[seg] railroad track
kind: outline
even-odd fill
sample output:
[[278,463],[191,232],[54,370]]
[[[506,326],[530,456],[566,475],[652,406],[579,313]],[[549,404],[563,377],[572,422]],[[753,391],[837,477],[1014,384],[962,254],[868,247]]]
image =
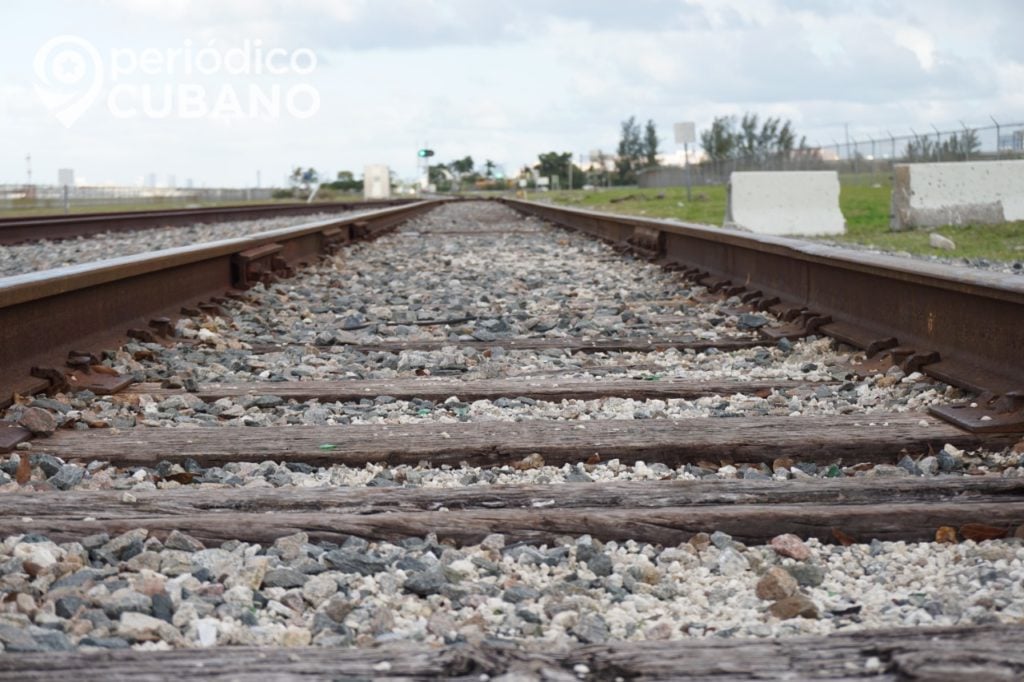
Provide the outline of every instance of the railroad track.
[[18,217],[0,217],[0,245],[9,245],[38,240],[56,240],[83,237],[105,232],[124,232],[150,228],[160,228],[195,224],[199,222],[218,222],[244,220],[275,216],[299,216],[317,213],[379,208],[410,203],[408,199],[338,202],[245,204],[214,207],[116,212],[98,212],[67,215],[49,215]]
[[1023,286],[992,275],[942,273],[922,265],[689,226],[513,202],[421,202],[225,242],[0,280],[0,394],[9,402],[0,436],[4,544],[0,545],[0,679],[127,678],[265,679],[271,677],[473,678],[513,673],[524,679],[841,679],[1010,678],[1024,674],[1024,599],[1019,538],[1024,517],[1019,387]]

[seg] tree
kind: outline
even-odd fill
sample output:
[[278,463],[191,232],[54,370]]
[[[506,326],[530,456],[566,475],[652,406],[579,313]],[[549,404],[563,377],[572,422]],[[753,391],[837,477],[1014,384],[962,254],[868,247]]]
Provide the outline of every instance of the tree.
[[644,153],[644,145],[641,139],[641,132],[635,116],[631,116],[621,123],[621,136],[617,151],[616,167],[618,176],[618,184],[631,184],[636,182],[636,171],[642,164]]
[[437,164],[428,166],[428,181],[435,186],[438,191],[449,191],[452,186],[453,173],[443,164]]
[[587,175],[590,184],[600,186],[608,184],[609,179],[608,167],[607,165],[609,158],[603,151],[597,150],[596,154],[590,158],[590,166]]
[[467,155],[466,157],[450,162],[447,167],[449,171],[451,171],[455,178],[455,182],[458,190],[462,189],[462,183],[464,179],[470,179],[469,176],[473,173],[474,167],[474,162],[471,156]]
[[[790,120],[783,121],[778,117],[768,117],[761,122],[758,115],[748,112],[740,119],[738,130],[735,117],[722,116],[714,118],[710,129],[701,132],[701,145],[709,159],[718,162],[730,159],[741,158],[763,166],[773,160],[790,159],[796,146],[796,133]],[[806,138],[802,138],[799,145],[800,150],[806,150]]]
[[740,129],[737,146],[742,157],[750,159],[754,157],[758,143],[758,136],[757,132],[758,116],[755,114],[745,113],[742,118],[740,124]]
[[735,130],[735,118],[731,116],[720,116],[714,118],[710,129],[700,132],[701,145],[706,155],[713,161],[722,161],[733,157],[737,141]]
[[980,149],[980,142],[975,129],[966,129],[961,135],[954,133],[942,143],[939,154],[942,159],[957,160],[967,160]]
[[327,185],[329,188],[342,191],[361,191],[363,186],[362,181],[355,178],[354,172],[344,170],[336,172],[336,179]]
[[489,159],[487,159],[484,164],[485,174],[484,174],[486,178],[490,179],[494,177],[494,173],[496,166],[495,162]]
[[533,171],[530,166],[524,165],[518,172],[517,180],[526,180],[528,188],[533,188],[536,186]]
[[652,119],[648,119],[645,127],[642,145],[642,151],[645,163],[645,167],[649,168],[658,167],[658,162],[657,157],[659,141],[655,125]]
[[454,172],[460,174],[468,174],[474,171],[474,162],[472,157],[467,155],[466,157],[452,161],[448,166]]
[[539,162],[533,166],[541,177],[557,178],[559,187],[569,188],[569,166],[572,164],[572,188],[581,188],[587,181],[581,168],[572,163],[572,153],[568,152],[560,153],[552,151],[538,155]]
[[[791,123],[788,119],[779,130],[776,140],[777,150],[779,154],[787,156],[791,155],[794,150],[796,137]],[[801,147],[806,146],[806,138],[802,138],[801,143]]]
[[927,135],[915,135],[915,137],[908,143],[904,155],[910,162],[930,159],[935,153],[936,146]]
[[289,177],[289,182],[292,187],[296,189],[300,188],[306,191],[319,182],[319,173],[312,167],[304,169],[300,166],[296,166],[292,171]]

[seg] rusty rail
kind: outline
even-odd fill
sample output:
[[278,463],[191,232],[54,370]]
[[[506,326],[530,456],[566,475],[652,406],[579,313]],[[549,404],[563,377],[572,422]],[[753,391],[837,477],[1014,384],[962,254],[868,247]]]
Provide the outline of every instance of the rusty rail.
[[971,431],[1024,431],[1024,278],[880,255],[856,252],[794,239],[751,234],[700,225],[567,208],[520,200],[504,199],[514,210],[602,238],[663,264],[686,269],[688,275],[715,290],[725,290],[762,309],[771,309],[791,322],[784,334],[789,337],[820,333],[865,350],[872,361],[895,363],[980,394],[970,405],[936,408],[933,413]]
[[148,228],[190,225],[200,222],[219,222],[267,217],[306,215],[323,212],[381,208],[411,203],[410,199],[337,202],[257,204],[223,206],[202,208],[88,213],[68,215],[51,215],[20,217],[0,217],[0,246],[43,239],[52,240],[74,238],[105,232],[131,231]]
[[0,406],[9,404],[13,393],[27,394],[57,388],[66,380],[99,393],[116,389],[123,379],[87,372],[97,351],[122,344],[126,338],[154,339],[167,334],[173,329],[172,320],[185,309],[215,311],[218,297],[292,273],[293,268],[352,240],[373,238],[436,205],[437,201],[422,201],[352,216],[312,222],[244,237],[32,273],[0,279]]

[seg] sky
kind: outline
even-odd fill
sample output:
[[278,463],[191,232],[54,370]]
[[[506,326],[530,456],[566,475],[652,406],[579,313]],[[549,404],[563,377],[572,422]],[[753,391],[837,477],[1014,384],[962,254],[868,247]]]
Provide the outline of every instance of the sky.
[[614,151],[621,121],[631,115],[657,123],[663,152],[675,152],[672,123],[693,120],[700,131],[716,116],[750,112],[789,119],[810,144],[916,130],[1024,119],[1024,3],[1017,0],[640,0],[523,0],[499,3],[474,0],[7,0],[0,5],[0,184],[25,182],[30,154],[33,181],[56,184],[59,168],[74,168],[78,182],[134,185],[153,172],[162,185],[173,175],[178,185],[238,187],[282,185],[293,166],[313,167],[327,175],[383,162],[405,179],[416,175],[416,150],[427,144],[442,162],[470,155],[480,164],[490,158],[511,174],[546,151]]

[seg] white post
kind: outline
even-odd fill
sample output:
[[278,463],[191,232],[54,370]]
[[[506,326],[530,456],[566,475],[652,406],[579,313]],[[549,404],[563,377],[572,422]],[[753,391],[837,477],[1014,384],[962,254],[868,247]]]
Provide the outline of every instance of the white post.
[[684,145],[684,161],[687,190],[687,201],[692,201],[692,182],[689,165],[688,154],[688,146],[690,142],[696,142],[695,124],[692,121],[675,123],[673,127],[675,143]]
[[687,200],[688,202],[692,201],[692,184],[688,158],[688,143],[684,143],[684,162],[687,186]]

